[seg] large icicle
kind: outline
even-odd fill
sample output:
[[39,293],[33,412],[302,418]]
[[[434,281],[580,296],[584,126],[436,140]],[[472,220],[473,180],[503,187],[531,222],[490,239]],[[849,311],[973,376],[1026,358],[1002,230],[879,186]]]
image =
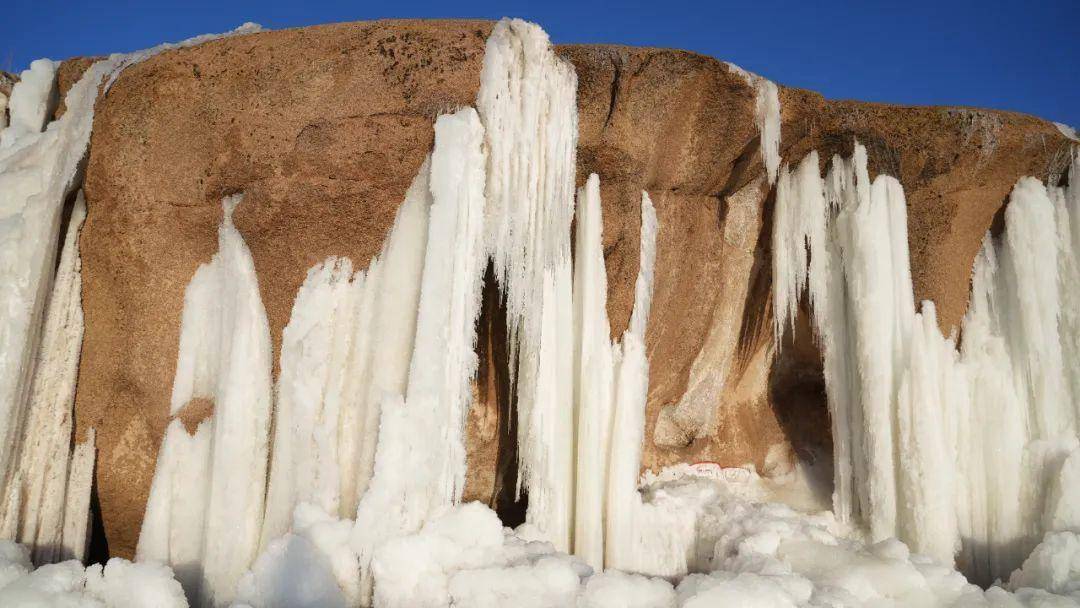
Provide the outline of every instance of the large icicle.
[[[421,285],[415,338],[406,394],[383,397],[374,472],[369,488],[360,501],[351,545],[360,557],[363,596],[373,593],[368,567],[376,550],[389,539],[416,532],[435,513],[461,499],[465,474],[464,425],[471,399],[470,381],[476,373],[475,322],[479,312],[480,284],[485,256],[483,237],[485,165],[484,130],[474,109],[468,108],[438,118],[430,170],[431,212]],[[376,605],[388,605],[389,599],[376,597]]]
[[355,517],[358,502],[367,488],[373,472],[382,398],[386,395],[405,394],[413,348],[432,198],[430,186],[430,159],[426,159],[414,179],[397,214],[393,227],[379,256],[367,269],[365,290],[354,351],[362,358],[357,364],[358,372],[347,378],[346,394],[360,399],[360,403],[346,409],[342,422],[342,488],[341,517]]
[[[224,605],[231,601],[238,579],[256,556],[263,517],[271,406],[271,352],[269,326],[260,295],[251,254],[231,218],[243,195],[234,195],[223,199],[224,217],[218,232],[219,249],[210,262],[199,267],[185,292],[177,368],[172,397],[173,415],[194,398],[213,400],[215,413],[203,423],[193,439],[174,421],[163,443],[138,550],[140,559],[156,559],[181,568],[193,567],[189,562],[173,562],[173,555],[180,551],[182,560],[193,560],[202,573],[202,582],[185,590],[203,606]],[[205,495],[176,481],[187,480],[198,489],[197,478],[206,480]],[[203,471],[192,468],[199,463],[206,463]]]
[[571,542],[573,498],[573,337],[570,232],[574,195],[575,155],[577,138],[576,77],[572,67],[554,53],[547,35],[538,26],[518,20],[503,20],[494,27],[486,47],[477,107],[485,125],[489,157],[487,187],[487,243],[493,259],[495,274],[505,298],[519,427],[519,483],[527,487],[529,498],[526,520],[536,536],[552,541],[559,550],[568,550]]
[[612,420],[614,368],[607,308],[607,278],[603,255],[601,205],[598,175],[592,174],[579,192],[575,222],[576,236],[576,262],[574,270],[574,306],[577,347],[574,373],[576,378],[576,489],[574,519],[574,552],[596,570],[602,569],[604,562],[604,521],[607,468]]
[[289,322],[283,330],[280,370],[274,414],[274,441],[267,495],[266,514],[260,544],[265,548],[270,541],[288,531],[297,502],[310,502],[330,514],[338,515],[342,498],[341,442],[356,435],[359,430],[354,424],[344,425],[347,416],[358,420],[360,413],[346,414],[356,402],[355,394],[345,393],[349,377],[363,374],[353,367],[362,360],[363,353],[355,350],[357,338],[369,329],[361,320],[366,292],[364,272],[353,273],[351,260],[332,258],[310,270],[297,295]]
[[651,305],[658,226],[655,209],[647,193],[642,192],[639,270],[635,284],[635,301],[630,321],[614,356],[616,368],[613,411],[613,423],[607,481],[605,564],[608,568],[639,570],[639,555],[647,551],[641,540],[642,535],[651,532],[642,525],[643,502],[637,487],[644,440],[646,402],[648,394],[649,367],[645,346],[645,333]]

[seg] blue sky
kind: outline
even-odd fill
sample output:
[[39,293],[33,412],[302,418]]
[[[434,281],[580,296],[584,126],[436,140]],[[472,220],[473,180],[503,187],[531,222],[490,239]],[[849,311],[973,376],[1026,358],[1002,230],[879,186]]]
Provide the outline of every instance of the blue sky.
[[0,35],[0,69],[19,70],[36,57],[66,58],[70,56],[134,50],[203,33],[228,30],[247,20],[275,29],[321,23],[396,17],[522,17],[541,24],[557,43],[610,43],[681,48],[719,57],[784,84],[817,90],[829,97],[909,104],[969,105],[1021,111],[1080,127],[1080,0],[1004,1],[997,0],[824,2],[651,0],[646,2],[422,0],[387,2],[278,0],[125,2],[120,0],[8,0]]

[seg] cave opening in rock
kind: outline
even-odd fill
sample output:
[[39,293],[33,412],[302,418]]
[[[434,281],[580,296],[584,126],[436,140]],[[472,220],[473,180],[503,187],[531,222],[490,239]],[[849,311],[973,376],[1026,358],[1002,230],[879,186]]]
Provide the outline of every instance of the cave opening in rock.
[[794,460],[808,472],[806,481],[817,502],[830,507],[833,490],[833,448],[831,419],[828,406],[821,348],[811,328],[809,311],[804,297],[800,305],[793,329],[789,330],[780,344],[769,377],[769,399],[777,420],[792,450]]
[[484,276],[481,301],[481,311],[477,320],[477,340],[476,351],[478,363],[474,398],[467,427],[469,456],[468,475],[464,500],[478,500],[486,503],[494,509],[505,526],[515,527],[524,522],[528,501],[527,489],[518,489],[518,436],[516,399],[512,387],[505,300],[496,281],[493,264],[489,261]]

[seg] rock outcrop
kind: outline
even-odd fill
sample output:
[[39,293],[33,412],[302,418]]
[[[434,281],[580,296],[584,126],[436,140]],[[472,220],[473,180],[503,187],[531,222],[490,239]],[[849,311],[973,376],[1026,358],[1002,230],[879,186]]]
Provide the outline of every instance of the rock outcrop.
[[[81,241],[85,330],[76,405],[77,435],[98,432],[97,498],[111,554],[132,555],[168,414],[184,290],[196,268],[214,253],[223,195],[245,193],[234,220],[252,252],[276,350],[296,293],[309,268],[331,255],[346,256],[362,267],[378,252],[407,187],[431,148],[436,114],[474,103],[489,23],[477,21],[380,21],[242,35],[164,53],[127,69],[97,106],[85,183],[88,213]],[[745,74],[715,59],[681,51],[576,44],[558,48],[578,72],[578,183],[594,172],[600,175],[612,337],[622,334],[631,313],[638,262],[639,192],[648,191],[660,217],[654,303],[646,341],[651,365],[643,467],[654,469],[677,462],[714,461],[730,466],[752,463],[767,473],[796,457],[828,460],[829,426],[818,354],[808,333],[776,355],[772,333],[770,259],[772,190],[762,161],[755,115],[756,91]],[[870,150],[871,171],[897,176],[906,189],[915,297],[935,301],[944,333],[956,327],[966,308],[972,260],[1016,180],[1023,175],[1059,180],[1070,143],[1053,124],[1021,114],[972,109],[905,107],[827,100],[814,92],[780,87],[781,155],[789,163],[816,149],[824,159],[849,152],[856,138]],[[470,498],[499,502],[513,474],[506,390],[506,356],[498,300],[489,284],[480,323],[481,371],[469,424]],[[189,426],[212,411],[213,403],[197,402],[180,413]],[[61,86],[87,67],[86,60],[72,60],[61,67]]]

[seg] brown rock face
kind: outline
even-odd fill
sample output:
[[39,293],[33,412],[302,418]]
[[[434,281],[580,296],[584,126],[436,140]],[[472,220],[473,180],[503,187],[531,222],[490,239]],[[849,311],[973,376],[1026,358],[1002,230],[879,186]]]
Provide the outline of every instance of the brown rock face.
[[[432,145],[435,115],[474,102],[489,22],[389,21],[335,25],[234,37],[160,55],[128,69],[98,104],[85,183],[88,214],[81,240],[85,332],[76,405],[77,434],[98,429],[97,497],[111,554],[132,555],[168,413],[184,289],[196,269],[214,253],[223,194],[246,193],[234,220],[252,252],[276,350],[297,290],[309,268],[331,255],[346,256],[362,267],[377,253],[407,188]],[[774,354],[771,315],[770,244],[772,195],[760,161],[754,90],[718,60],[678,51],[605,46],[566,46],[558,50],[577,69],[579,118],[578,181],[595,172],[601,177],[612,336],[621,335],[629,319],[637,270],[640,191],[649,191],[660,222],[654,302],[646,340],[651,364],[644,467],[703,460],[762,468],[771,446],[827,457],[829,438],[818,354],[808,334]],[[1019,114],[947,108],[907,108],[825,100],[812,92],[781,88],[783,158],[795,162],[814,148],[824,157],[849,151],[854,137],[868,146],[873,170],[897,176],[906,187],[916,296],[937,302],[943,330],[955,326],[966,308],[971,264],[981,239],[1018,177],[1058,175],[1068,143],[1050,123]],[[480,326],[481,370],[469,426],[469,497],[498,502],[514,485],[504,331],[489,281]],[[708,423],[700,426],[677,405],[687,393],[708,413]],[[186,425],[213,411],[207,402],[184,416]],[[66,63],[62,75],[85,67]]]

